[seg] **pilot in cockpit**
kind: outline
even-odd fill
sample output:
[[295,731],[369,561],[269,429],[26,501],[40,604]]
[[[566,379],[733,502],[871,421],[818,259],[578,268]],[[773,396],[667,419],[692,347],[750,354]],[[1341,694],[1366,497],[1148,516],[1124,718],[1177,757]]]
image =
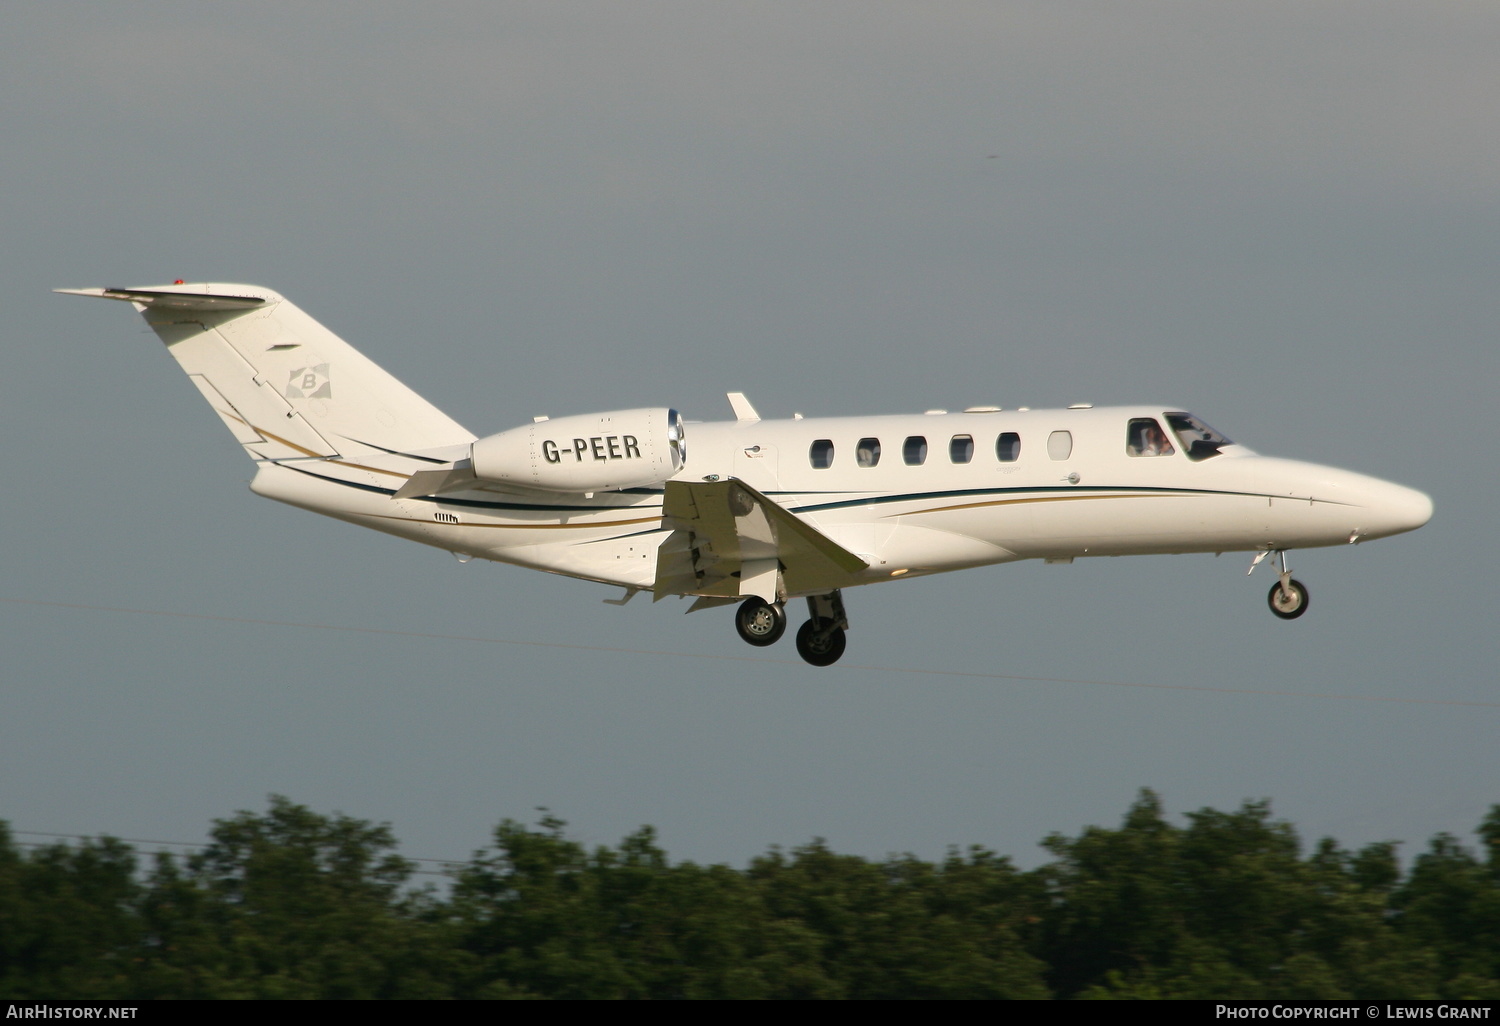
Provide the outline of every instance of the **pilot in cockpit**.
[[1175,454],[1175,449],[1156,420],[1147,418],[1141,418],[1130,421],[1127,451],[1130,456],[1168,456]]

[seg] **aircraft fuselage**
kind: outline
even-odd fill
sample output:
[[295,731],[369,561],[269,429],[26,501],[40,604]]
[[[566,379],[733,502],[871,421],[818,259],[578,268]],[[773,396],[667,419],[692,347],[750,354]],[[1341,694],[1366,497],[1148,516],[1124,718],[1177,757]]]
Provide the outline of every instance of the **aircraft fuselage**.
[[[1126,435],[1132,421],[1151,420],[1166,428],[1165,406],[1092,408],[695,423],[688,425],[686,462],[675,480],[742,479],[871,565],[866,569],[817,587],[842,587],[1024,559],[1289,549],[1348,544],[1412,530],[1431,518],[1432,502],[1425,494],[1377,478],[1316,464],[1257,455],[1243,446],[1227,445],[1214,457],[1191,461],[1180,443],[1162,455],[1130,455]],[[362,470],[340,461],[263,465],[252,487],[260,494],[457,552],[634,588],[651,588],[662,535],[660,488],[568,496],[539,496],[487,485],[460,494],[394,500],[390,474],[410,472],[409,458],[361,459]],[[830,442],[826,467],[814,466],[812,448]],[[926,443],[920,463],[907,461],[913,438]],[[869,445],[860,453],[860,441],[879,443],[872,466]]]

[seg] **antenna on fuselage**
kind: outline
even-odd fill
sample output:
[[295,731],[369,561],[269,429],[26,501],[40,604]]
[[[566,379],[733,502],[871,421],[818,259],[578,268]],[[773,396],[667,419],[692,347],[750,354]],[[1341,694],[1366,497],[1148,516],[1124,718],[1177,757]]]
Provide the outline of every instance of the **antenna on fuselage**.
[[761,417],[750,402],[742,392],[727,392],[726,396],[736,416],[737,421],[751,423],[760,421]]

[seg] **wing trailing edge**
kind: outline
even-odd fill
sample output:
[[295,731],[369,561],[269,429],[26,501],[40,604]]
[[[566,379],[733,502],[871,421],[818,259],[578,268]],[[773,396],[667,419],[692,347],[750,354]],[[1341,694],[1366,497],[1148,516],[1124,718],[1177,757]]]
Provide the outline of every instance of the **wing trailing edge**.
[[831,591],[852,583],[851,578],[869,564],[746,483],[732,478],[714,482],[667,482],[663,502],[663,525],[673,530],[658,551],[655,599],[671,594],[688,594],[729,599],[753,595],[774,603],[789,595]]

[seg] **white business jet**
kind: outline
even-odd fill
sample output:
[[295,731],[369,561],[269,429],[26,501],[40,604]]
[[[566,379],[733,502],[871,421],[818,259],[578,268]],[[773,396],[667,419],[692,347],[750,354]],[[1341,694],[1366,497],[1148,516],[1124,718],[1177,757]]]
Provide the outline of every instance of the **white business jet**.
[[622,605],[640,591],[697,598],[688,611],[735,603],[738,634],[753,646],[773,645],[785,632],[787,602],[805,597],[810,615],[795,636],[797,651],[811,665],[831,665],[844,653],[848,623],[841,592],[849,587],[1025,559],[1070,563],[1075,557],[1238,551],[1254,552],[1251,569],[1273,555],[1278,576],[1268,595],[1272,613],[1291,620],[1308,610],[1308,589],[1288,572],[1287,550],[1355,543],[1417,529],[1432,517],[1432,500],[1422,492],[1347,471],[1259,455],[1171,405],[1002,411],[997,406],[894,416],[763,420],[741,393],[729,393],[735,421],[686,425],[676,409],[650,408],[548,418],[478,439],[274,291],[243,284],[179,283],[141,288],[57,290],[132,303],[258,467],[250,488],[259,495],[470,557],[504,562],[623,587]]

